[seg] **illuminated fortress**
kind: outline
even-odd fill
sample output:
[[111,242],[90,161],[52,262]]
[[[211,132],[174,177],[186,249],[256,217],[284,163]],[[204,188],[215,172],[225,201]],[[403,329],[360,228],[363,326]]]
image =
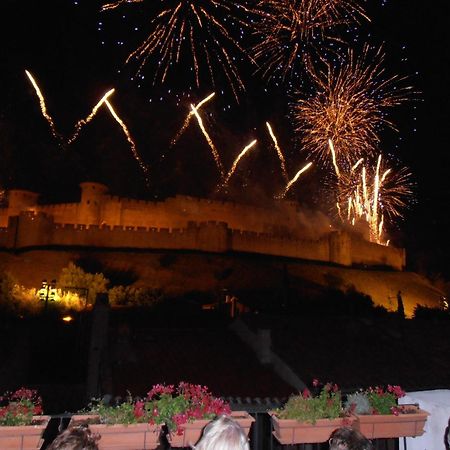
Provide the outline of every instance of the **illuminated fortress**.
[[296,202],[278,201],[269,208],[183,196],[176,196],[157,202],[121,198],[109,195],[107,187],[99,183],[86,182],[81,184],[81,202],[45,205],[38,204],[39,194],[30,191],[12,190],[8,192],[8,206],[0,209],[0,247],[13,250],[21,250],[41,248],[78,247],[125,249],[180,250],[220,253],[239,252],[278,256],[350,266],[354,265],[385,266],[400,270],[405,268],[405,249],[379,245],[366,241],[359,234],[333,229],[319,213],[306,215]]

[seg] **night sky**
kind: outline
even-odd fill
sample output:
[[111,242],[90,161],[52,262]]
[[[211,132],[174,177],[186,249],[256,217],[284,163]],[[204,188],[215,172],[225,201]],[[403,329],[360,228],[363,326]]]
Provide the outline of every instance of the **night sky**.
[[[0,7],[1,27],[1,44],[0,149],[1,155],[0,184],[4,187],[31,189],[42,193],[45,201],[76,201],[79,195],[78,182],[89,180],[105,182],[113,194],[157,200],[178,193],[199,196],[214,194],[219,175],[211,152],[196,122],[192,122],[174,147],[169,145],[183,123],[191,102],[196,103],[214,90],[217,96],[202,110],[202,118],[221,155],[225,167],[230,167],[237,154],[253,139],[258,139],[259,146],[241,162],[227,192],[228,198],[265,202],[281,189],[283,181],[278,160],[265,127],[266,120],[273,126],[286,158],[288,172],[292,175],[309,160],[295,138],[287,107],[293,96],[288,83],[263,82],[245,61],[238,61],[247,90],[237,104],[226,83],[212,87],[205,81],[198,90],[190,81],[192,74],[185,63],[172,69],[165,84],[152,85],[152,60],[143,70],[144,79],[135,78],[133,68],[124,64],[126,57],[141,41],[149,21],[139,4],[121,10],[100,12],[102,2],[95,0],[64,0],[23,2],[3,0]],[[449,251],[449,156],[447,140],[449,117],[449,52],[448,24],[450,5],[447,0],[437,0],[431,3],[405,0],[371,0],[363,4],[372,20],[359,28],[357,43],[367,40],[374,44],[384,43],[386,73],[407,75],[416,90],[421,92],[417,99],[389,112],[389,118],[399,130],[382,132],[380,148],[383,152],[394,156],[410,169],[415,184],[414,197],[402,218],[388,229],[394,243],[408,249],[408,269],[443,274],[450,280],[449,265],[446,258]],[[48,122],[42,117],[37,96],[25,73],[26,68],[34,76],[45,98],[47,109],[60,136],[70,136],[77,121],[86,117],[105,92],[112,88],[117,89],[109,99],[129,130],[140,156],[149,166],[148,183],[121,129],[104,106],[70,146],[63,145],[51,134]],[[311,207],[323,209],[327,174],[317,169],[303,175],[287,197]],[[292,85],[307,90],[300,78]]]

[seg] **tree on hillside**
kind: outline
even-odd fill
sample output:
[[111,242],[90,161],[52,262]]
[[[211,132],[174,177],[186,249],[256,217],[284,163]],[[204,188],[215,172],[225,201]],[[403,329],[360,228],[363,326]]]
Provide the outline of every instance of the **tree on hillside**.
[[97,294],[107,292],[107,286],[109,282],[102,273],[96,273],[94,274],[85,272],[83,269],[70,262],[68,267],[62,269],[59,279],[59,284],[63,290],[79,293],[80,291],[84,290],[86,295],[87,303],[94,304]]

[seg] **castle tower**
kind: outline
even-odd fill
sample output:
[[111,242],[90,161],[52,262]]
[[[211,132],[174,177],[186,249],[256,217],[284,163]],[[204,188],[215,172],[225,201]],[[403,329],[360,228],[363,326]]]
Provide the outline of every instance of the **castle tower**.
[[338,231],[334,231],[330,232],[328,239],[329,239],[329,261],[335,263],[344,265],[349,266],[352,264],[351,249],[351,240],[350,235],[346,232],[342,230]]
[[81,193],[81,199],[78,212],[78,222],[83,224],[92,225],[90,224],[99,225],[100,223],[100,213],[104,198],[108,191],[108,189],[104,184],[93,182],[84,182],[80,183]]
[[39,194],[31,191],[23,190],[10,190],[8,193],[8,209],[7,216],[18,216],[21,211],[26,211],[32,209],[34,209],[37,204]]

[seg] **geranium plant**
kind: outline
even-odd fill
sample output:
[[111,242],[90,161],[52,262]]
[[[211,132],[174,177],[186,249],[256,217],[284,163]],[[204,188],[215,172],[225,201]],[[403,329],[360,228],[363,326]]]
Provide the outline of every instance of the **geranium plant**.
[[402,405],[398,405],[398,399],[404,396],[406,394],[399,385],[388,385],[386,388],[378,386],[360,390],[348,395],[344,404],[346,410],[350,413],[365,415],[377,415],[375,414],[387,415],[392,414],[397,415],[410,412],[410,408]]
[[197,385],[185,382],[181,382],[176,386],[172,385],[160,384],[154,385],[147,395],[146,399],[138,404],[138,409],[142,416],[150,415],[150,423],[162,424],[166,425],[170,433],[175,433],[179,435],[183,433],[182,425],[189,422],[193,422],[196,419],[206,419],[211,420],[222,414],[230,414],[231,410],[230,405],[220,398],[213,396],[206,386]]
[[129,391],[125,401],[117,404],[111,405],[107,404],[101,400],[93,399],[89,405],[85,410],[80,411],[80,413],[98,416],[98,421],[103,424],[123,424],[144,423],[149,421],[148,415],[142,413],[140,405],[142,400],[133,398]]
[[341,392],[336,384],[329,382],[323,385],[316,379],[313,382],[313,387],[318,389],[318,395],[313,395],[309,389],[305,389],[302,393],[290,397],[284,406],[273,411],[276,416],[281,419],[293,419],[304,422],[315,424],[318,419],[334,419],[345,416],[345,412],[343,409]]
[[35,419],[34,416],[41,415],[43,414],[42,399],[37,390],[29,389],[23,387],[13,392],[5,392],[0,398],[0,426],[32,425]]
[[[154,385],[145,398],[133,398],[129,392],[126,401],[115,405],[109,405],[99,400],[93,399],[88,407],[79,414],[100,416],[97,420],[104,424],[118,424],[147,423],[167,426],[169,432],[180,434],[184,433],[180,425],[199,419],[213,419],[219,415],[232,413],[228,403],[217,397],[213,396],[207,387],[184,382],[180,382],[177,386],[162,384]],[[88,419],[88,423],[96,419]]]

